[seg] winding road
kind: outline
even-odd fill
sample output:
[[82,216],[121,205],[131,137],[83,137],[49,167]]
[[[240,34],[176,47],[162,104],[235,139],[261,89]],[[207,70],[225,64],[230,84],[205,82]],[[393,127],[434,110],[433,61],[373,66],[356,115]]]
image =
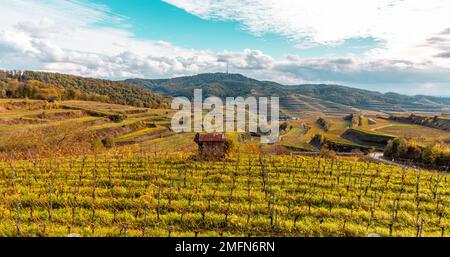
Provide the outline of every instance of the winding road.
[[407,165],[405,165],[392,161],[387,160],[382,157],[385,155],[381,152],[373,152],[375,153],[371,153],[367,156],[373,160],[378,161],[383,163],[400,167],[404,169],[411,169],[415,170],[417,169]]
[[375,131],[386,128],[394,126],[393,124],[387,124],[389,125],[379,126],[381,127],[372,128],[371,131]]

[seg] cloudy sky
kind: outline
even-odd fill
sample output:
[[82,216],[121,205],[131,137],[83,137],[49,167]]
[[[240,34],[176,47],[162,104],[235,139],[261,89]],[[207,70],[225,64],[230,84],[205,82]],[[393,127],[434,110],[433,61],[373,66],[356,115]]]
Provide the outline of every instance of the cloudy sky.
[[315,83],[335,83],[385,92],[450,96],[450,4],[449,0],[217,0],[137,0],[133,1],[99,0],[0,0],[0,69],[27,69],[60,72],[101,78],[120,79],[133,77],[150,78],[163,78],[209,72],[224,72],[229,62],[230,72],[239,73],[258,79],[275,81],[286,84]]

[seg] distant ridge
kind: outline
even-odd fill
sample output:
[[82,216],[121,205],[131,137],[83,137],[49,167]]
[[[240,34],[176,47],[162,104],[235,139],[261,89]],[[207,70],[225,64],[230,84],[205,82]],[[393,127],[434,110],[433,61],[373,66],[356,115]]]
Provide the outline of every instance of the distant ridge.
[[192,76],[188,76],[169,79],[129,79],[124,81],[167,96],[182,96],[190,98],[193,96],[193,90],[197,88],[203,89],[204,96],[232,97],[243,96],[280,96],[282,108],[290,112],[313,111],[332,113],[337,112],[353,112],[359,109],[387,112],[424,112],[435,113],[448,112],[450,108],[450,98],[427,96],[409,96],[393,93],[382,93],[338,85],[320,84],[309,84],[288,86],[268,81],[260,81],[238,74],[216,73],[208,73]]
[[0,89],[6,92],[11,79],[18,81],[20,85],[25,85],[27,81],[39,81],[46,87],[54,87],[60,90],[74,90],[90,97],[96,97],[106,102],[152,108],[168,108],[170,104],[170,97],[181,96],[192,98],[194,89],[201,88],[205,97],[210,96],[226,97],[249,96],[263,97],[270,96],[279,96],[282,112],[292,115],[303,112],[320,112],[329,114],[338,113],[351,113],[363,110],[368,110],[389,113],[400,112],[419,113],[423,112],[438,114],[450,112],[450,98],[420,95],[414,96],[408,96],[395,93],[382,93],[338,85],[322,84],[284,85],[269,81],[261,81],[246,77],[240,74],[210,73],[167,79],[128,79],[124,81],[115,81],[83,77],[57,73],[26,71],[0,71]]

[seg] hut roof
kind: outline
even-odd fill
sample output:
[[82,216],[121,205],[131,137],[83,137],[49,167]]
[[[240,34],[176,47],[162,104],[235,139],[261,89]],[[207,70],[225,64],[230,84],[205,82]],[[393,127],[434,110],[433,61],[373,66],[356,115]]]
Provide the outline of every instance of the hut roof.
[[195,138],[195,142],[199,143],[200,142],[224,142],[225,140],[225,135],[223,134],[197,134]]

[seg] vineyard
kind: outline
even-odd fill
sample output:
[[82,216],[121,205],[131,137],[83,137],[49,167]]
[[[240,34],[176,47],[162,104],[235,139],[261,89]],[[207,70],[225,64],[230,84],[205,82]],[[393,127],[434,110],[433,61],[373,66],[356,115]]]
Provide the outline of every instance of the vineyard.
[[358,161],[351,159],[324,159],[316,157],[247,155],[235,156],[227,160],[214,162],[196,162],[186,155],[166,155],[140,152],[131,154],[121,153],[58,159],[0,162],[0,236],[64,236],[75,233],[85,236],[155,236],[159,237],[196,236],[365,236],[374,233],[384,236],[414,237],[419,236],[450,236],[450,191],[448,175],[429,171],[406,170],[388,165]]

